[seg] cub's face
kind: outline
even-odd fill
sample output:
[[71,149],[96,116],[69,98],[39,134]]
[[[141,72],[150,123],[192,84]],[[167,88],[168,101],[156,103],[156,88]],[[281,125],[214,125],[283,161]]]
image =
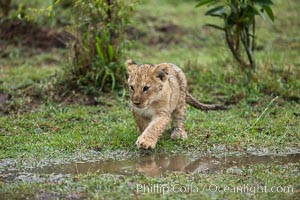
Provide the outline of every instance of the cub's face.
[[127,60],[125,64],[129,75],[128,83],[129,87],[131,100],[134,107],[142,109],[142,108],[146,108],[153,102],[159,99],[162,90],[165,82],[167,78],[167,65],[160,66],[162,65],[148,65],[150,64],[139,65],[135,64],[132,60]]

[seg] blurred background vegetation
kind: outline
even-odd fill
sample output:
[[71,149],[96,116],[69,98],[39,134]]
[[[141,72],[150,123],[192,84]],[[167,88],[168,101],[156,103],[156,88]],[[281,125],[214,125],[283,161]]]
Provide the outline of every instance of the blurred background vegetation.
[[[1,69],[11,68],[1,74],[1,95],[11,99],[28,97],[37,102],[43,97],[61,101],[75,94],[80,94],[83,98],[95,103],[95,97],[101,96],[103,92],[115,91],[124,95],[126,76],[123,64],[124,60],[130,57],[139,63],[152,62],[172,62],[182,67],[187,74],[190,84],[190,90],[207,102],[218,101],[228,104],[234,104],[243,99],[253,103],[263,96],[280,96],[287,100],[299,102],[299,19],[296,1],[291,0],[286,3],[278,1],[263,3],[259,1],[253,1],[253,13],[249,13],[249,6],[252,1],[246,5],[246,10],[239,11],[247,14],[249,26],[245,30],[253,29],[254,18],[256,30],[247,36],[249,41],[255,38],[255,47],[244,48],[252,50],[251,57],[256,59],[256,69],[248,71],[242,70],[251,64],[235,63],[233,58],[237,58],[232,48],[227,48],[226,43],[230,46],[227,36],[222,34],[218,29],[224,29],[224,23],[236,30],[240,30],[246,24],[244,19],[240,26],[228,25],[228,21],[238,18],[232,14],[232,5],[217,4],[213,7],[206,7],[204,3],[214,3],[218,1],[173,1],[169,0],[161,1],[155,0],[147,1],[121,1],[105,0],[73,1],[69,0],[59,1],[33,1],[1,0],[0,28],[1,60]],[[240,51],[242,40],[238,36],[234,41],[236,50]],[[16,101],[10,101],[11,109],[15,106]],[[247,50],[238,54],[246,57]],[[225,21],[215,19],[209,15],[224,19]],[[240,34],[231,31],[232,37]],[[26,70],[26,76],[21,70]],[[12,76],[5,74],[16,73]],[[202,6],[196,9],[197,4]],[[267,4],[267,9],[263,10]]]
[[[213,3],[213,0],[44,0],[0,0],[0,162],[11,159],[19,169],[45,164],[86,159],[96,160],[100,157],[106,159],[117,155],[121,158],[140,155],[135,146],[137,129],[130,113],[124,66],[125,59],[130,58],[139,63],[150,63],[171,62],[181,67],[187,76],[190,93],[202,102],[224,104],[230,109],[226,111],[210,112],[202,112],[188,107],[185,126],[189,136],[186,141],[174,141],[169,139],[168,132],[159,140],[154,153],[199,152],[218,155],[229,152],[268,154],[299,152],[300,83],[300,19],[299,15],[300,5],[298,0],[265,0],[266,4],[259,4],[263,0],[235,0],[195,7],[201,2]],[[33,197],[45,189],[46,194],[62,194],[62,198],[74,191],[80,191],[87,197],[96,199],[109,197],[113,200],[116,193],[122,198],[134,198],[132,191],[128,194],[128,182],[144,183],[150,179],[139,176],[124,182],[122,177],[100,178],[98,174],[72,176],[71,187],[68,183],[47,181],[40,183],[3,183],[0,176],[0,193],[4,199]],[[255,184],[291,184],[299,189],[299,164],[282,166],[272,162],[269,166],[258,165],[243,168],[243,174],[198,174],[200,179],[194,179],[195,174],[180,174],[183,178],[199,185],[220,183],[224,185]],[[245,2],[240,12],[249,11],[246,24],[238,21],[239,15],[224,2]],[[168,173],[162,177],[151,179],[153,183],[160,183],[181,181],[176,174]],[[242,64],[233,53],[238,53],[246,63],[250,61],[241,40],[245,40],[255,61],[255,69],[250,63]],[[119,187],[113,192],[99,193],[99,184],[115,186],[115,180],[120,180]],[[262,195],[261,199],[293,198],[284,194],[273,193]],[[228,199],[238,199],[249,198],[243,194],[231,193]],[[176,194],[168,196],[184,199],[191,194]],[[227,198],[227,193],[214,194],[216,199]],[[226,34],[234,38],[231,50]],[[212,193],[203,193],[203,199],[209,199]],[[245,28],[242,35],[237,31],[240,26]],[[255,16],[255,37],[252,30]],[[274,16],[274,20],[269,10],[264,6],[269,6]],[[149,194],[149,199],[158,197]],[[89,189],[85,187],[86,183],[90,184]],[[251,41],[255,39],[255,46]]]

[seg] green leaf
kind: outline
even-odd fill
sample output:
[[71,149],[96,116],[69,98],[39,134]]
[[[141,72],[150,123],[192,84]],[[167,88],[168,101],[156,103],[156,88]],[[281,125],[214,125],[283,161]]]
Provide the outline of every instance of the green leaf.
[[194,7],[199,7],[212,2],[216,0],[200,0],[200,2]]
[[255,4],[257,4],[261,6],[270,6],[275,4],[271,1],[273,0],[253,0],[251,1]]
[[110,76],[112,80],[112,84],[111,89],[114,90],[116,81],[115,78],[114,74],[112,73],[110,73]]
[[264,14],[261,10],[261,9],[254,7],[256,6],[251,6],[255,12],[256,14],[260,15],[260,17],[264,20],[266,20],[266,16]]
[[99,79],[100,78],[103,76],[104,68],[100,68],[99,72],[97,72],[95,79],[97,82]]
[[205,24],[205,26],[211,27],[215,28],[219,30],[225,31],[225,28],[212,24]]
[[109,61],[112,61],[113,60],[114,52],[112,45],[108,45],[108,51]]
[[[255,6],[247,5],[243,11],[241,16],[238,17],[238,22],[241,23],[245,25],[251,23],[254,19],[255,15],[258,15],[259,14],[257,8],[253,7]],[[234,18],[236,18],[235,16]]]
[[272,21],[273,23],[274,21],[274,15],[272,10],[269,6],[265,6],[263,7],[269,17]]
[[222,17],[226,16],[226,10],[224,6],[220,6],[213,8],[209,10],[204,14],[206,15],[215,16]]
[[101,47],[102,42],[100,38],[98,37],[96,37],[96,46],[95,44],[97,53],[102,61],[105,62],[105,60]]
[[234,14],[237,14],[238,12],[238,8],[233,4],[228,5],[230,6],[230,12]]

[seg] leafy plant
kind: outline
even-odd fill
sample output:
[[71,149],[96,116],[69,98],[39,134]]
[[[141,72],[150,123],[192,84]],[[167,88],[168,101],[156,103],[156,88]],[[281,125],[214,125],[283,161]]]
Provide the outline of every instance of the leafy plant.
[[[255,49],[256,29],[255,17],[258,15],[264,20],[266,20],[268,16],[270,20],[274,21],[274,15],[271,7],[273,4],[272,0],[206,0],[200,0],[196,6],[199,7],[205,5],[214,6],[206,12],[205,15],[210,16],[217,17],[223,19],[224,23],[223,27],[213,24],[208,24],[206,25],[215,28],[219,30],[224,31],[227,44],[232,53],[234,57],[239,63],[242,69],[247,69],[254,70],[256,66],[255,61],[253,54]],[[241,45],[243,48],[247,56],[243,56]]]
[[73,19],[73,25],[69,27],[69,30],[75,38],[75,42],[70,45],[71,61],[65,70],[68,84],[80,89],[84,89],[87,93],[92,92],[89,90],[111,90],[122,85],[125,79],[125,70],[123,64],[123,54],[126,47],[126,41],[124,37],[124,30],[129,20],[130,15],[133,10],[133,3],[129,4],[119,0],[76,0],[72,7]]

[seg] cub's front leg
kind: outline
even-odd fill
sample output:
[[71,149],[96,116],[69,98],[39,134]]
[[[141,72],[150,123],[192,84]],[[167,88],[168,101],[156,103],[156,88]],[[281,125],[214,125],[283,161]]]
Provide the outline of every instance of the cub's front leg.
[[146,118],[134,110],[133,111],[133,115],[136,123],[139,130],[139,135],[141,135],[149,124],[151,120],[150,118]]
[[167,125],[170,120],[170,116],[166,114],[162,113],[164,114],[157,115],[150,123],[144,131],[138,138],[136,142],[136,146],[137,144],[138,148],[149,149],[154,149],[156,145],[158,139],[162,134],[166,128]]

